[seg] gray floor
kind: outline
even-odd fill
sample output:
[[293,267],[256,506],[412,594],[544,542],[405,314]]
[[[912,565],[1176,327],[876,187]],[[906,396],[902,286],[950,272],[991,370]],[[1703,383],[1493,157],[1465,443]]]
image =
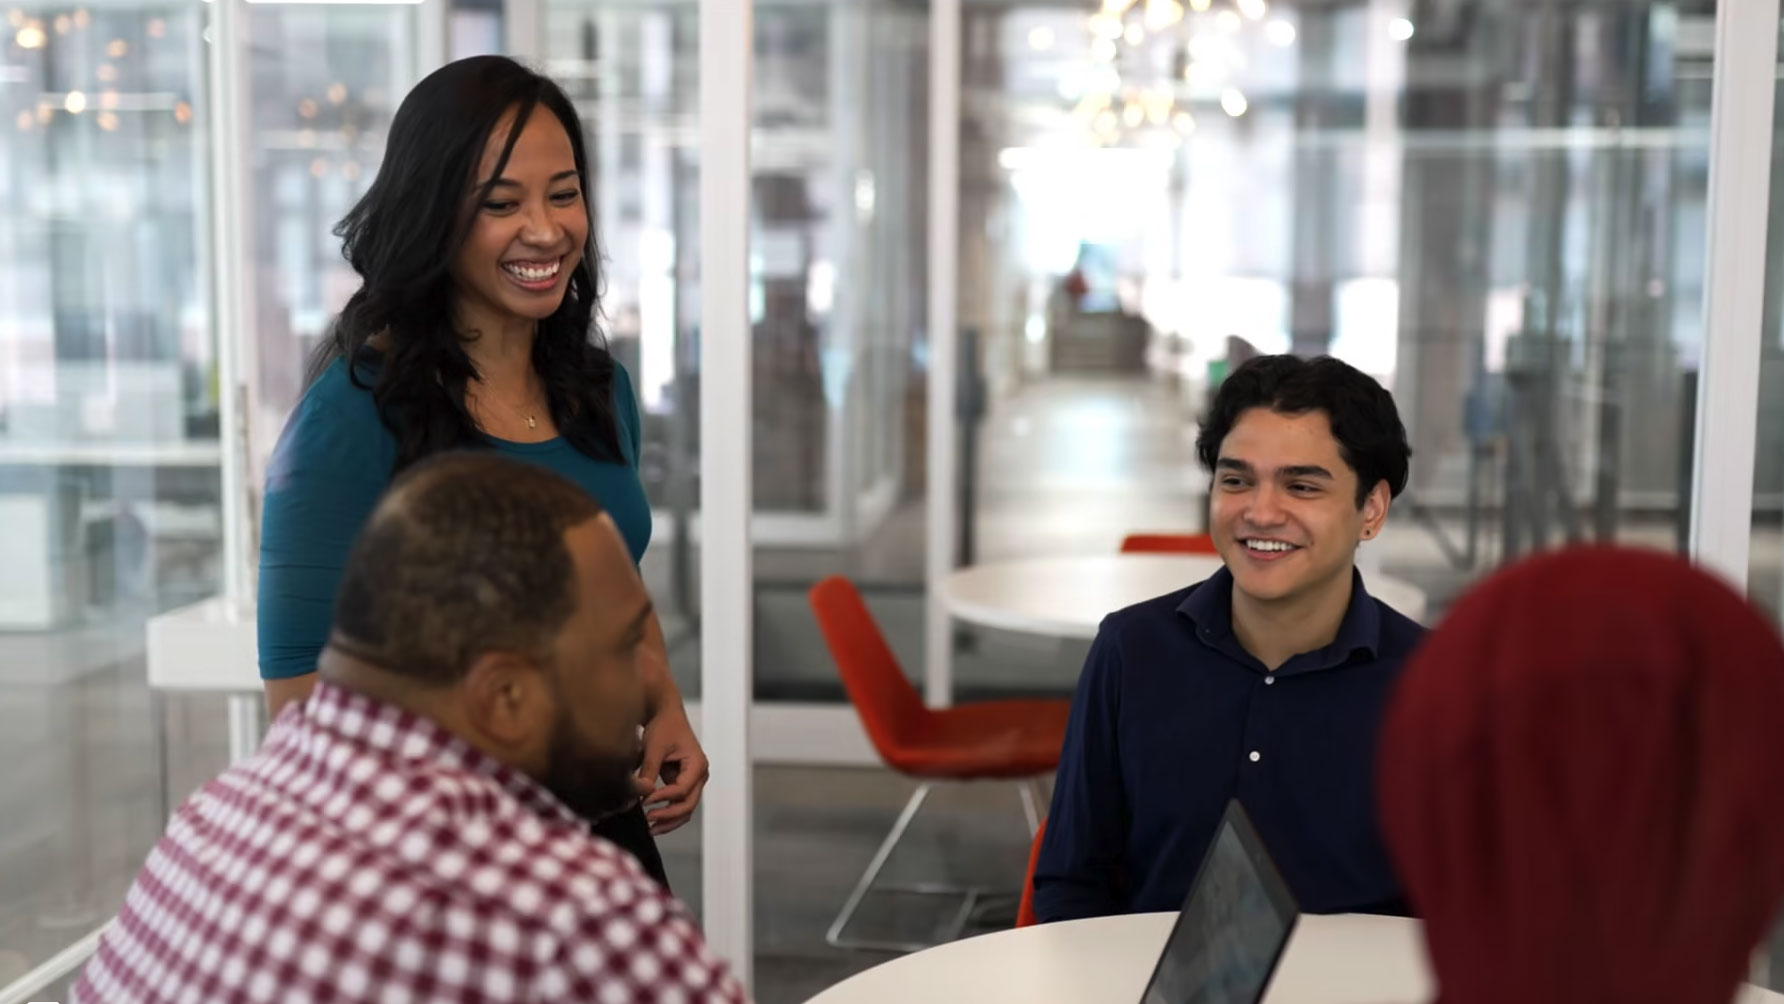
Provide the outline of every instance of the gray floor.
[[[159,831],[168,798],[190,791],[225,763],[224,715],[220,698],[174,696],[155,706],[143,684],[141,621],[146,612],[111,613],[106,626],[39,635],[0,634],[0,899],[0,987],[108,917]],[[1035,384],[999,406],[984,426],[977,530],[980,558],[1111,551],[1130,530],[1198,530],[1203,478],[1193,464],[1191,418],[1170,386],[1150,381],[1073,380]],[[757,993],[765,1004],[792,1004],[885,956],[830,950],[821,934],[912,788],[885,771],[763,768],[757,771]],[[759,551],[756,675],[759,688],[841,699],[834,672],[804,605],[803,590],[819,576],[842,571],[868,584],[870,602],[909,673],[921,669],[923,512],[916,502],[897,510],[870,540],[850,551]],[[891,868],[891,877],[950,879],[1016,890],[1028,841],[1013,787],[943,791],[930,802]],[[955,673],[965,694],[1068,693],[1083,655],[1082,646],[999,633],[964,633]],[[1382,543],[1383,569],[1426,587],[1436,616],[1480,572],[1452,565],[1437,543],[1437,533],[1460,539],[1460,520],[1440,519],[1434,531],[1397,509]],[[865,909],[861,932],[920,935],[940,920],[949,905],[887,899]],[[698,904],[697,826],[664,841],[676,890]],[[698,681],[697,625],[672,616],[673,664],[690,691]],[[1775,528],[1756,535],[1757,586],[1776,587],[1781,543]],[[1672,531],[1666,521],[1625,521],[1621,539],[1668,547]],[[662,596],[666,570],[663,549],[653,548],[646,574]],[[1491,536],[1483,540],[1482,569],[1494,558]]]
[[[883,771],[786,767],[756,769],[756,991],[761,1004],[796,1004],[845,977],[892,957],[886,953],[830,949],[822,936],[915,786]],[[984,784],[940,786],[930,797],[882,875],[886,883],[940,882],[979,886],[1011,897],[1001,912],[993,905],[975,931],[1009,925],[1030,845],[1018,794],[1013,784]],[[897,940],[931,940],[959,906],[959,900],[886,894],[870,896],[847,932],[855,937]],[[665,859],[678,894],[698,910],[699,842],[697,828],[692,825],[664,840]]]

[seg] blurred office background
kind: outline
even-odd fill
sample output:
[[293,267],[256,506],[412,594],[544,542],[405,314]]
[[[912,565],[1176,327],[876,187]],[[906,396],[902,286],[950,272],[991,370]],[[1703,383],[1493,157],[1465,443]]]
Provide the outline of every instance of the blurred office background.
[[[910,789],[868,752],[804,596],[814,581],[839,572],[858,582],[914,682],[925,681],[932,425],[953,428],[950,553],[957,564],[1113,551],[1128,532],[1200,530],[1207,479],[1192,457],[1196,413],[1223,372],[1255,352],[1333,353],[1380,378],[1396,397],[1414,445],[1413,481],[1368,562],[1426,592],[1430,622],[1471,582],[1512,557],[1577,539],[1687,547],[1705,347],[1706,215],[1717,4],[1706,0],[1147,0],[965,1],[960,8],[957,331],[928,330],[932,6],[923,0],[757,0],[755,15],[751,206],[701,206],[699,15],[693,0],[425,0],[420,4],[0,0],[0,764],[0,988],[55,956],[109,918],[173,805],[228,762],[224,696],[153,691],[145,679],[146,622],[226,588],[225,536],[238,527],[250,556],[263,464],[302,389],[304,362],[356,282],[329,231],[377,173],[384,131],[409,85],[442,60],[485,51],[524,54],[561,81],[584,115],[607,278],[604,333],[640,389],[656,534],[645,564],[685,693],[700,698],[701,381],[747,379],[754,395],[754,689],[762,754],[755,772],[756,995],[769,1004],[795,1001],[885,956],[828,948],[822,933]],[[892,872],[1015,889],[1029,842],[1015,794],[999,787],[939,795],[901,847]],[[1784,249],[1767,255],[1757,376],[1748,589],[1776,617],[1784,578]],[[955,624],[947,634],[953,698],[1070,694],[1084,643]],[[713,213],[749,213],[751,372],[702,374],[700,218]],[[919,938],[949,905],[888,900],[862,913],[864,927]],[[692,826],[665,842],[678,892],[699,906],[699,832]],[[958,364],[963,407],[932,412],[927,381],[940,344]],[[1784,208],[1775,170],[1771,232]]]

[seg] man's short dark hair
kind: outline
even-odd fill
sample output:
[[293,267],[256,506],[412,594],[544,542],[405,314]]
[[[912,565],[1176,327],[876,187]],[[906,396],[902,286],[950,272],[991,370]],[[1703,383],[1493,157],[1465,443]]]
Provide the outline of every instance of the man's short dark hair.
[[1196,446],[1199,461],[1212,472],[1215,468],[1221,446],[1241,415],[1252,408],[1266,408],[1282,414],[1297,415],[1318,411],[1326,414],[1343,459],[1359,476],[1357,503],[1359,508],[1376,485],[1384,480],[1395,498],[1406,488],[1411,452],[1393,397],[1377,381],[1341,360],[1328,356],[1304,359],[1290,355],[1266,355],[1251,359],[1233,371],[1220,386],[1199,430]]
[[459,680],[478,656],[495,650],[545,656],[576,605],[574,562],[564,542],[565,532],[601,515],[600,503],[575,484],[542,467],[485,451],[442,454],[411,467],[396,480],[357,539],[347,564],[335,607],[334,631],[346,644],[384,669],[443,687]]

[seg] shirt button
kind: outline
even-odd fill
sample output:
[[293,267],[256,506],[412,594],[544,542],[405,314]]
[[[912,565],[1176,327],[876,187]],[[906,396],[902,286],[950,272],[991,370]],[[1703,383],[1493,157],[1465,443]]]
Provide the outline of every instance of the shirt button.
[[1272,685],[1276,682],[1276,678],[1272,675],[1267,675],[1266,677],[1265,684],[1268,686]]
[[1249,755],[1249,760],[1254,763],[1261,761],[1261,754],[1257,751],[1252,751]]

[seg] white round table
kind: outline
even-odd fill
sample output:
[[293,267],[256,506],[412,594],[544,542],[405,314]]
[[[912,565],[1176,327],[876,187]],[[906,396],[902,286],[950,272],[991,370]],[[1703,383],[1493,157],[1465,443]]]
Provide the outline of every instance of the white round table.
[[[1208,578],[1223,566],[1219,557],[1198,555],[1108,554],[1016,560],[975,565],[952,572],[941,584],[940,597],[951,616],[986,627],[1058,637],[1092,639],[1105,614],[1173,592]],[[1390,576],[1372,575],[1365,580],[1370,593],[1407,617],[1421,622],[1426,612],[1426,594],[1418,587]]]
[[[957,941],[888,962],[850,978],[811,999],[814,1004],[1137,1004],[1177,915],[1140,914],[1035,926]],[[1424,1004],[1432,999],[1433,987],[1416,920],[1354,915],[1302,917],[1265,996],[1264,1004]],[[1739,1004],[1784,1004],[1784,996],[1748,987],[1738,998]]]

